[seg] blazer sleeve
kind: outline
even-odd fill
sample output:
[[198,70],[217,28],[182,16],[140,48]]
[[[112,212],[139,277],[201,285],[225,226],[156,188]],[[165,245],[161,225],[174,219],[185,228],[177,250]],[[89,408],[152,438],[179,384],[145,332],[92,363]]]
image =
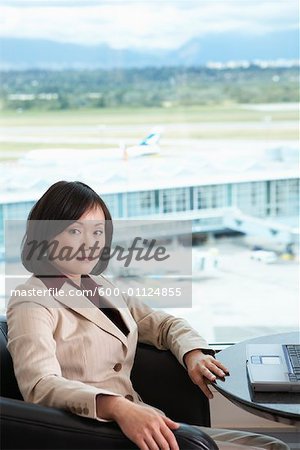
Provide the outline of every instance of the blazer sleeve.
[[195,349],[201,349],[204,353],[208,353],[214,356],[215,352],[209,345],[205,339],[194,329],[189,324],[185,319],[175,317],[165,312],[154,310],[143,302],[136,296],[130,296],[124,292],[123,296],[133,317],[137,324],[138,328],[138,341],[144,343],[152,345],[161,350],[171,350],[181,364],[186,368],[183,358],[186,353]]
[[7,347],[12,357],[15,374],[20,391],[25,401],[68,410],[78,415],[95,419],[102,422],[110,422],[110,420],[99,418],[96,413],[96,396],[100,394],[113,395],[120,395],[113,392],[92,386],[79,381],[67,379],[62,376],[61,368],[56,356],[56,342],[54,338],[54,318],[51,309],[32,302],[27,302],[16,306],[8,307],[7,313],[8,333],[8,342]]

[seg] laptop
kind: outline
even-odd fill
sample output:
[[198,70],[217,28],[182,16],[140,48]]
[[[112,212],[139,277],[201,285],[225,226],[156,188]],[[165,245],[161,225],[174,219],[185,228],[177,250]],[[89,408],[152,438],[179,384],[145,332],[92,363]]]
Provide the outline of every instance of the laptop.
[[253,391],[262,392],[300,392],[300,344],[288,344],[284,345],[278,344],[246,344],[246,355],[247,357],[246,364],[249,381],[252,387]]

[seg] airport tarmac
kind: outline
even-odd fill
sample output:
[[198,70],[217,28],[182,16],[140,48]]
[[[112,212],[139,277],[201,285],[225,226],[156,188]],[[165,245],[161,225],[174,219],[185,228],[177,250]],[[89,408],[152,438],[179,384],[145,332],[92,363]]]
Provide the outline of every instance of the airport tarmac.
[[299,290],[298,279],[299,261],[284,261],[279,258],[276,263],[268,264],[250,259],[250,249],[244,246],[239,238],[226,238],[216,241],[213,245],[200,247],[201,249],[218,248],[219,270],[212,274],[205,274],[192,282],[192,307],[182,308],[161,308],[174,316],[183,317],[202,335],[211,343],[230,343],[261,335],[292,331],[299,329]]
[[240,247],[233,242],[225,242],[218,245],[220,256],[220,275],[212,280],[208,279],[193,283],[193,311],[187,312],[186,317],[191,323],[196,328],[211,342],[234,342],[261,335],[290,331],[299,329],[299,296],[298,273],[299,266],[297,261],[284,261],[279,259],[277,263],[267,264],[258,261],[250,260],[249,249]]

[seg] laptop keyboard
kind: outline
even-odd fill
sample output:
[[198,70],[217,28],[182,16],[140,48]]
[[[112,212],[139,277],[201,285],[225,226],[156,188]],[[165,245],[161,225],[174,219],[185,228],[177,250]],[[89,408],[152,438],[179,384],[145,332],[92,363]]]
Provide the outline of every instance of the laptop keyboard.
[[290,381],[300,381],[300,345],[295,344],[291,344],[289,345],[285,345],[286,349],[288,353],[291,364],[293,369],[293,373],[289,373],[289,377]]

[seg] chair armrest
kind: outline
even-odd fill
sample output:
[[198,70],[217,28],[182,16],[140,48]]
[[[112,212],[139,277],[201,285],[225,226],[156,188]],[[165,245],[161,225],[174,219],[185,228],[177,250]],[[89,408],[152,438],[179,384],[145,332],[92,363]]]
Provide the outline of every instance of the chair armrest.
[[[16,449],[39,449],[63,450],[67,449],[127,450],[138,450],[137,446],[125,436],[115,422],[107,423],[98,422],[92,419],[83,418],[63,410],[43,406],[12,399],[0,397],[1,421],[1,450]],[[217,445],[208,435],[201,430],[186,424],[180,424],[179,429],[174,431],[180,450],[218,450]]]
[[[0,397],[1,419],[1,449],[56,449],[82,449],[86,448],[91,449],[124,449],[124,439],[127,439],[121,431],[115,422],[102,423],[92,419],[80,417],[76,415],[60,409],[43,406],[18,400]],[[138,449],[132,442],[128,440],[128,449]]]

